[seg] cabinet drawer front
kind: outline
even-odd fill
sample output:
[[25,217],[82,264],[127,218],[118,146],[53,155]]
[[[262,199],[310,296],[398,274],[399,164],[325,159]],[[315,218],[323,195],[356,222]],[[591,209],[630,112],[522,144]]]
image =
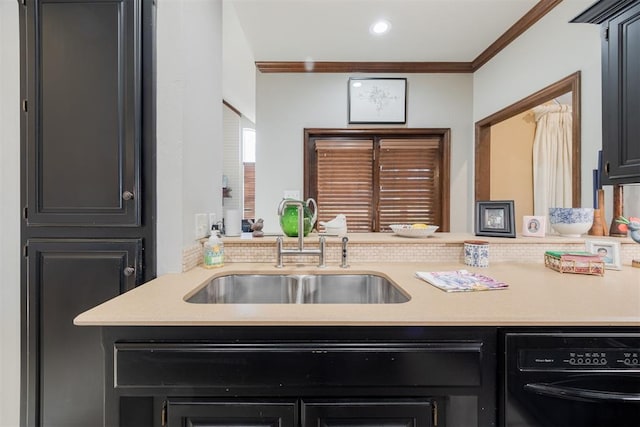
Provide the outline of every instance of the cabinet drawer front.
[[226,427],[233,426],[240,427],[244,426],[257,427],[294,427],[298,425],[298,403],[294,400],[260,400],[252,401],[232,399],[228,400],[188,399],[168,399],[167,404],[167,427],[191,426],[196,427]]
[[354,427],[409,427],[413,426],[430,427],[438,423],[437,404],[430,399],[414,399],[396,400],[392,399],[370,400],[338,399],[329,399],[327,400],[303,400],[302,405],[302,426],[338,427],[347,425]]
[[379,386],[479,386],[481,382],[481,343],[459,342],[390,344],[379,343],[358,345],[326,343],[249,345],[228,344],[132,343],[115,343],[116,366],[115,387],[197,387],[220,388],[290,387]]

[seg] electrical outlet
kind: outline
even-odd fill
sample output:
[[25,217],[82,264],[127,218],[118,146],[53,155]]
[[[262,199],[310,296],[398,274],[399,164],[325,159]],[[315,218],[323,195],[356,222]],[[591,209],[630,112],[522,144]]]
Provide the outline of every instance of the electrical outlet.
[[208,233],[208,227],[209,219],[207,214],[202,213],[200,214],[195,214],[195,239],[198,239],[206,237]]
[[300,192],[299,190],[284,190],[284,198],[299,200],[301,199]]

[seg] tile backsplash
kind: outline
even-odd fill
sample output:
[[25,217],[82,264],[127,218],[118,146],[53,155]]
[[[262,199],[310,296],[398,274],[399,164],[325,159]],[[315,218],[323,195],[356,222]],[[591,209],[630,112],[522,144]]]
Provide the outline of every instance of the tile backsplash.
[[[403,239],[384,233],[378,237],[372,232],[365,236],[349,235],[348,254],[349,263],[368,262],[450,262],[454,261],[463,262],[463,241],[471,239],[477,240],[478,236],[459,234],[446,235],[442,233],[437,238],[421,239]],[[498,262],[543,263],[545,250],[585,251],[584,239],[540,238],[527,238],[519,237],[515,239],[485,238],[489,243],[490,262]],[[276,249],[275,238],[266,238],[258,239],[224,238],[225,246],[225,263],[241,262],[276,263]],[[609,238],[621,242],[620,256],[623,265],[630,265],[632,259],[640,259],[640,245],[628,239]],[[202,242],[183,249],[183,272],[202,264]],[[340,265],[341,243],[337,238],[329,238],[326,245],[325,261],[327,265]],[[284,263],[302,263],[317,264],[319,258],[312,256],[284,256]],[[317,247],[317,240],[305,241],[306,247]],[[285,242],[285,247],[295,248],[295,239]]]

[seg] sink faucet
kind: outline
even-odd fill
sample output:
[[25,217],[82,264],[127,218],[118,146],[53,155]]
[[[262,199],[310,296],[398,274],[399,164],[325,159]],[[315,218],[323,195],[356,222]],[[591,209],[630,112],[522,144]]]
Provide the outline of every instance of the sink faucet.
[[281,268],[283,267],[283,255],[317,255],[319,258],[319,262],[318,267],[325,268],[325,262],[324,256],[325,250],[325,237],[321,236],[319,239],[319,249],[304,249],[304,214],[303,210],[304,206],[302,201],[286,199],[283,199],[278,206],[278,214],[280,217],[283,213],[284,209],[287,205],[294,205],[297,207],[298,221],[298,245],[297,249],[283,249],[283,236],[278,236],[276,240],[277,250],[277,263],[276,267]]

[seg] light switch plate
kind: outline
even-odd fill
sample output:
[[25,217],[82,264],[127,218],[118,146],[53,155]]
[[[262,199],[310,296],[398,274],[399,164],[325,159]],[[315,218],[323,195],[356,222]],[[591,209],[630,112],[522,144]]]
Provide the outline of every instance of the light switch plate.
[[299,200],[301,199],[299,190],[284,190],[284,198]]

